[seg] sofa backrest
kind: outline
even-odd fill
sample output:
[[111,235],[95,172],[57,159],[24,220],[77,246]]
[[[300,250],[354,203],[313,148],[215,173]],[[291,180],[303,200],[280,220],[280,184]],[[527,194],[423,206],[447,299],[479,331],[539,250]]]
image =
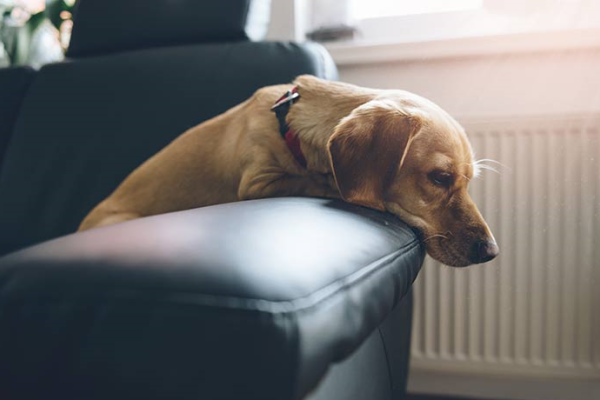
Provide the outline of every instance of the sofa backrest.
[[16,67],[14,68],[8,68],[0,69],[0,171],[2,165],[5,151],[12,134],[14,125],[16,120],[23,100],[35,73],[34,69],[27,67]]
[[[249,97],[256,89],[267,85],[290,82],[298,75],[307,73],[330,79],[335,78],[335,67],[322,47],[315,44],[252,42],[247,39],[247,18],[240,18],[217,40],[211,35],[209,44],[201,30],[191,36],[171,35],[158,19],[161,14],[165,14],[164,26],[172,26],[177,15],[170,7],[174,3],[178,4],[180,13],[186,10],[184,3],[189,5],[188,12],[197,14],[190,21],[215,25],[215,13],[203,13],[205,9],[226,3],[233,14],[250,12],[250,1],[202,2],[195,0],[110,0],[81,0],[75,16],[71,57],[64,62],[43,67],[30,87],[21,107],[0,175],[0,254],[75,231],[83,217],[104,198],[136,167],[190,127],[221,113]],[[143,25],[148,29],[157,24],[159,33],[150,34],[139,27],[126,32],[141,34],[137,39],[129,37],[121,42],[111,34],[111,40],[100,46],[97,38],[79,25],[92,21],[86,11],[96,11],[95,18],[104,18],[103,27],[117,26],[128,21],[121,15],[114,21],[100,11],[113,2],[118,14],[126,10],[136,11],[131,20],[143,21],[150,5],[164,8],[164,12],[148,11],[154,23]],[[145,3],[137,9],[129,6],[119,9],[117,5]],[[165,42],[156,41],[160,34],[170,38]],[[229,14],[221,13],[219,18],[226,19]]]
[[71,57],[112,53],[120,51],[175,45],[247,40],[260,40],[265,36],[268,26],[270,14],[270,0],[224,0],[218,1],[176,0],[84,0],[78,2],[75,13],[76,23],[67,55]]

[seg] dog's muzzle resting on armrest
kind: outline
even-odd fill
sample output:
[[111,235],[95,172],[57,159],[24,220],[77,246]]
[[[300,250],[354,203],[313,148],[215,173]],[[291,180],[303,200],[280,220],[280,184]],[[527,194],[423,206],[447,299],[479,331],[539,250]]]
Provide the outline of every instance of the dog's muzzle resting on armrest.
[[[450,266],[462,266],[489,261],[498,255],[499,249],[490,230],[467,192],[468,183],[477,173],[471,146],[463,129],[450,115],[429,100],[405,91],[368,89],[304,75],[297,78],[292,85],[279,85],[262,88],[245,102],[216,117],[190,129],[131,173],[111,195],[94,209],[80,225],[82,230],[151,215],[234,201],[271,197],[294,196],[341,198],[347,202],[393,213],[422,232],[427,251],[434,258]],[[269,109],[276,111],[275,119]]]

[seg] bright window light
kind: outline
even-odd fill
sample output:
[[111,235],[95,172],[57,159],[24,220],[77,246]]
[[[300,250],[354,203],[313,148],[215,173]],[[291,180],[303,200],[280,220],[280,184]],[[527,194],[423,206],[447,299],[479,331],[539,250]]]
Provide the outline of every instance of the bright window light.
[[353,0],[353,14],[356,19],[364,19],[381,17],[433,13],[472,10],[478,9],[483,7],[483,0]]

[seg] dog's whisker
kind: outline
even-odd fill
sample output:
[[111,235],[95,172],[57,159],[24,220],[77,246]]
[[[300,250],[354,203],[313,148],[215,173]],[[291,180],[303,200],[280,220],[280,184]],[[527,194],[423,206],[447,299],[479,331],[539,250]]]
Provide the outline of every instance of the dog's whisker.
[[423,242],[427,242],[427,241],[437,237],[440,237],[444,239],[448,239],[448,237],[446,235],[442,234],[433,234],[424,239]]
[[[495,160],[486,158],[487,159],[481,159],[477,160],[472,163],[474,170],[474,177],[479,177],[482,170],[486,170],[491,171],[500,175],[500,171],[495,167],[497,166],[509,170],[511,169],[500,162]],[[496,164],[493,166],[488,164],[486,163],[491,163]]]
[[497,160],[485,158],[486,159],[480,159],[475,161],[474,163],[477,164],[483,163],[487,162],[497,164],[503,167],[507,167],[505,165],[498,161]]
[[472,164],[475,166],[486,168],[496,168],[485,163],[491,163],[500,168],[510,170],[510,168],[504,164],[496,160],[492,159],[486,159],[488,158],[484,159],[481,159],[477,160]]
[[495,173],[500,174],[500,172],[495,168],[489,165],[483,164],[478,164],[477,167],[482,170],[486,170],[491,171]]

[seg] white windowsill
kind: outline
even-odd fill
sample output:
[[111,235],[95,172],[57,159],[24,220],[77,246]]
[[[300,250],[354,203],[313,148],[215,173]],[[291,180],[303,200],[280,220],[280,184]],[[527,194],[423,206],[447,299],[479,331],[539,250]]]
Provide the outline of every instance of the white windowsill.
[[554,51],[574,50],[596,48],[600,49],[600,28],[586,28],[540,32],[534,32],[503,34],[403,42],[372,43],[359,41],[353,42],[325,43],[325,46],[338,66],[407,61],[419,61],[435,59],[455,58],[502,54],[517,54]]
[[525,4],[515,0],[486,0],[484,8],[464,11],[371,18],[357,21],[358,38],[350,42],[335,42],[325,44],[338,65],[345,65],[467,57],[489,55],[572,50],[588,48],[600,48],[600,1],[574,0],[559,2],[548,0],[537,0],[537,5],[516,12],[505,4],[519,4],[521,9]]

